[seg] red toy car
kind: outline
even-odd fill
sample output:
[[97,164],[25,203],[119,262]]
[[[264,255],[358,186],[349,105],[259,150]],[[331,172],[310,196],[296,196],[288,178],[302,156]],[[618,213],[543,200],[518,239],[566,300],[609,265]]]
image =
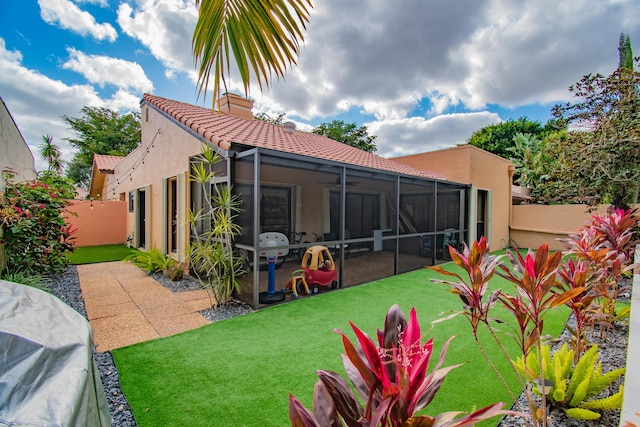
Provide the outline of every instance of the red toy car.
[[301,267],[305,273],[305,278],[309,288],[312,293],[318,293],[320,286],[326,287],[330,285],[332,290],[338,288],[337,272],[333,259],[328,248],[324,246],[317,245],[308,248],[303,257]]

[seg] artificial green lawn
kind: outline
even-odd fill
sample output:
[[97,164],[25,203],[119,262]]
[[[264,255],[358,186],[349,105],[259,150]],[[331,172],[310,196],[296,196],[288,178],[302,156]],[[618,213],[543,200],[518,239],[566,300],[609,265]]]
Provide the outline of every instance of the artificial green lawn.
[[76,248],[73,253],[66,254],[70,264],[77,265],[96,263],[103,262],[119,261],[124,259],[128,256],[138,251],[137,249],[129,248],[122,244],[116,244],[114,245],[106,245],[83,247]]
[[[290,426],[288,415],[288,397],[290,392],[311,409],[317,369],[333,370],[345,376],[340,355],[344,352],[339,335],[331,331],[338,327],[353,338],[354,334],[348,324],[349,320],[373,337],[377,328],[383,328],[385,314],[391,305],[397,302],[408,317],[411,307],[415,307],[424,333],[434,340],[436,351],[429,370],[436,364],[441,345],[454,334],[444,365],[464,364],[449,374],[435,399],[423,412],[433,415],[449,410],[470,411],[498,401],[510,402],[509,394],[482,357],[475,343],[467,319],[461,316],[434,325],[429,332],[430,322],[442,317],[442,311],[461,309],[461,301],[443,285],[430,282],[429,278],[443,278],[430,270],[422,269],[413,272],[342,290],[326,293],[261,310],[246,316],[226,320],[175,336],[143,343],[113,351],[123,389],[140,426]],[[483,329],[481,337],[492,360],[509,380],[515,391],[518,383],[506,360]],[[545,319],[545,332],[557,336],[562,330],[569,311],[563,307],[551,311]],[[490,284],[508,291],[515,289],[511,282],[495,277]],[[512,340],[506,336],[503,340],[515,357],[517,350]],[[510,319],[503,309],[496,309],[494,316]],[[483,425],[495,425],[495,419]],[[444,268],[455,268],[451,263]]]

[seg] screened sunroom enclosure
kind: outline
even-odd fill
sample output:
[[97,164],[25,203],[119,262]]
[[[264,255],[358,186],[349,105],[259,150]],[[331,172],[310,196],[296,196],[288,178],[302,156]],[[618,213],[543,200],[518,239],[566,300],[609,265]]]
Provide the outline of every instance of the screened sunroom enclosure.
[[[247,273],[242,279],[242,290],[238,297],[256,308],[260,307],[259,294],[267,290],[266,260],[260,257],[260,233],[280,232],[289,238],[289,255],[277,260],[275,289],[279,291],[285,287],[293,271],[300,268],[300,259],[295,256],[296,250],[301,256],[310,246],[321,245],[330,249],[337,269],[338,287],[343,288],[448,261],[448,245],[459,247],[466,239],[468,230],[467,213],[470,186],[431,179],[256,148],[250,148],[243,151],[237,151],[216,166],[216,184],[230,185],[242,201],[242,211],[235,220],[242,230],[235,243],[238,250],[246,259]],[[197,209],[205,196],[194,183],[192,187],[191,208]]]

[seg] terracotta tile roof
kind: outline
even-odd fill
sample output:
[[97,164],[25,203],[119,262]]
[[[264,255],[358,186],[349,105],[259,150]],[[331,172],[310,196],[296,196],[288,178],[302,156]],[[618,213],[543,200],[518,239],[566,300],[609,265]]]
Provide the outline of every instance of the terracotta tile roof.
[[145,93],[143,100],[159,109],[208,140],[225,150],[229,149],[232,143],[268,149],[370,168],[415,176],[440,179],[447,179],[438,173],[418,170],[408,166],[333,140],[323,136],[301,131],[286,132],[284,127],[257,120],[249,120],[220,112],[214,113],[209,109],[163,98]]
[[98,169],[102,173],[113,173],[116,166],[124,157],[118,156],[102,155],[98,154],[94,154],[94,167]]

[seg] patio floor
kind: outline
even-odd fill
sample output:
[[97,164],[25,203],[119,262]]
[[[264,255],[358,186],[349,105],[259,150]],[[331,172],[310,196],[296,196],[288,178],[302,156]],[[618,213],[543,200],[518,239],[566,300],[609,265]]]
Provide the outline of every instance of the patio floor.
[[79,279],[89,321],[94,333],[94,340],[98,353],[153,339],[173,335],[211,323],[198,312],[211,307],[211,301],[206,290],[202,290],[174,293],[164,287],[132,264],[120,262],[98,263],[100,264],[81,265],[77,267]]

